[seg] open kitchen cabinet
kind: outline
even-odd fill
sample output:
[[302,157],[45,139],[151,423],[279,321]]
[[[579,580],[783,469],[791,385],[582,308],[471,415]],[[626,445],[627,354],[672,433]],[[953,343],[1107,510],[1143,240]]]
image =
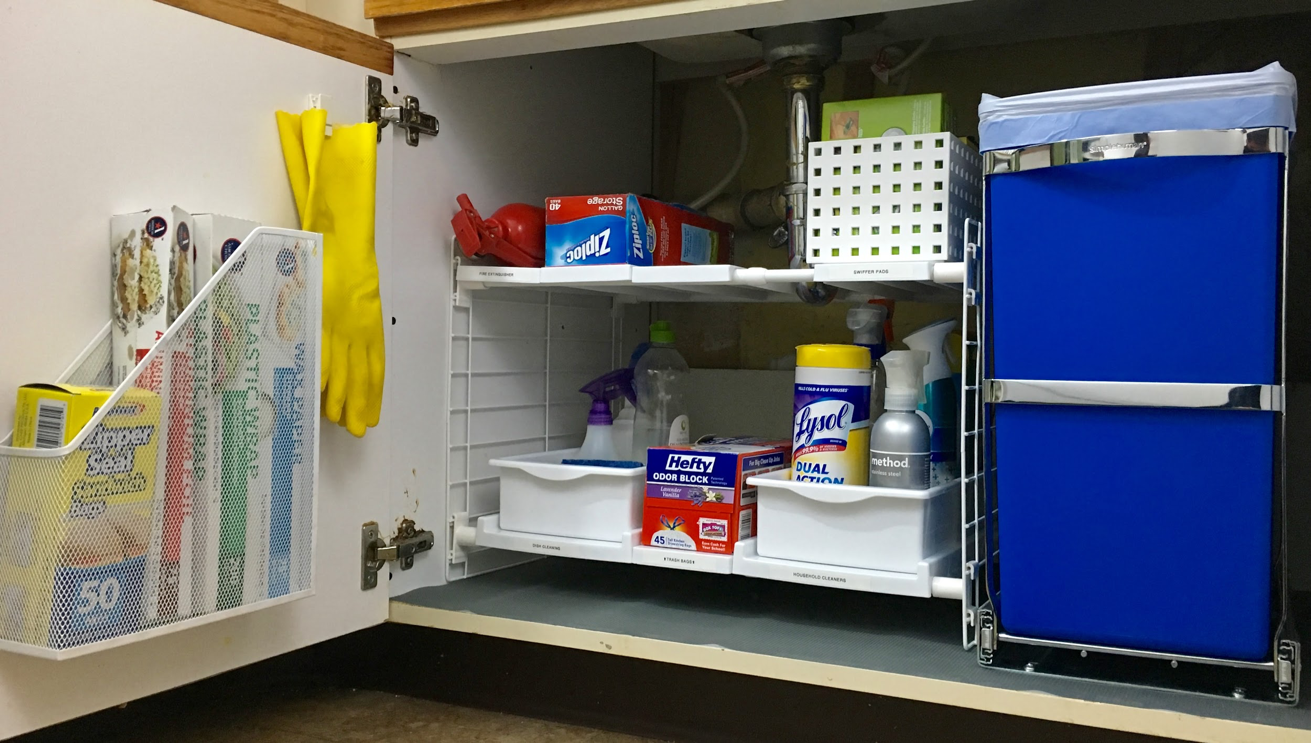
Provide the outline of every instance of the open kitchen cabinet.
[[[740,58],[670,60],[634,43],[433,66],[418,45],[386,76],[145,0],[108,6],[62,0],[19,8],[0,34],[1,90],[9,101],[41,99],[35,91],[77,91],[67,102],[85,114],[32,119],[29,107],[7,106],[0,117],[12,145],[0,152],[0,199],[10,267],[0,301],[13,319],[0,378],[2,390],[56,374],[105,322],[104,224],[108,216],[158,201],[251,217],[272,226],[297,226],[272,114],[301,109],[315,96],[333,124],[364,119],[367,76],[377,76],[388,99],[411,94],[440,121],[440,134],[409,146],[394,126],[385,129],[379,145],[376,237],[389,365],[382,423],[361,441],[326,423],[320,441],[313,595],[279,606],[61,661],[0,653],[0,736],[16,735],[388,620],[1077,723],[1204,740],[1309,735],[1304,711],[984,670],[965,649],[972,636],[959,586],[953,599],[902,596],[601,561],[535,558],[549,550],[480,547],[475,520],[499,508],[493,457],[557,449],[581,441],[587,408],[579,385],[624,362],[651,320],[673,318],[688,338],[714,338],[717,326],[770,338],[775,347],[840,338],[839,307],[813,308],[796,301],[787,283],[752,273],[709,276],[653,275],[587,282],[492,274],[455,262],[450,225],[456,195],[467,192],[482,209],[559,194],[649,192],[682,199],[727,158],[735,143],[714,99],[687,117],[684,152],[706,152],[701,175],[666,177],[662,128],[674,85],[705,93],[705,76],[731,70]],[[1052,17],[997,44],[971,35],[951,5],[914,11],[896,41],[943,33],[939,55],[927,58],[914,85],[951,92],[968,135],[978,91],[1003,94],[1150,76],[1254,68],[1268,59],[1211,55],[1229,34],[1251,41],[1277,20],[1189,27],[1225,12],[1169,2],[1170,10],[1139,24],[1121,14],[1100,36],[1072,35]],[[703,343],[704,395],[718,425],[774,419],[790,412],[790,380],[760,362],[772,351],[711,355]],[[909,301],[906,317],[962,316],[964,267],[881,281],[831,275],[834,284]],[[436,544],[375,589],[361,588],[361,529],[371,521],[389,538],[405,518],[434,534]],[[756,101],[753,160],[780,162],[782,93],[763,79],[743,93]],[[874,93],[857,49],[853,60],[829,71],[830,96]],[[1193,67],[1151,67],[1148,45],[1166,43]],[[767,187],[785,174],[765,165],[744,172],[743,186]],[[979,3],[991,12],[1018,24],[1017,3]],[[1153,37],[1133,29],[1177,25]],[[782,269],[766,250],[756,265]]]

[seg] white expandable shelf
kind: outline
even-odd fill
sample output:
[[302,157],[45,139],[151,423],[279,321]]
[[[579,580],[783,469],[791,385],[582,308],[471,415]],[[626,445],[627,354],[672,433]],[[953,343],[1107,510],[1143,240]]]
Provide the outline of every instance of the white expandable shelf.
[[964,273],[962,262],[901,261],[885,263],[823,264],[810,269],[771,269],[725,265],[670,266],[632,266],[626,265],[526,268],[460,264],[456,273],[461,295],[478,289],[528,287],[629,297],[636,301],[730,302],[796,301],[793,282],[821,281],[858,294],[927,301],[957,302]]
[[540,270],[540,284],[567,284],[580,283],[594,285],[627,284],[632,282],[634,267],[626,264],[600,265],[561,267],[545,267]]
[[738,542],[733,558],[733,574],[796,583],[825,586],[860,591],[919,597],[960,598],[960,579],[947,578],[945,574],[959,564],[959,550],[944,552],[920,562],[916,573],[901,573],[860,569],[762,557],[756,551],[755,538]]
[[711,573],[729,574],[733,572],[733,554],[717,554],[646,546],[639,544],[632,549],[632,563],[635,564]]
[[475,544],[484,547],[553,556],[621,563],[627,563],[700,572],[732,574],[734,559],[732,555],[721,555],[648,547],[638,544],[641,530],[633,530],[622,535],[620,541],[607,541],[575,538],[502,530],[499,524],[499,513],[481,516],[477,521]]
[[640,536],[640,529],[622,534],[620,541],[607,541],[584,539],[502,530],[499,524],[499,514],[489,514],[479,518],[477,522],[475,542],[478,546],[547,555],[612,562],[631,563],[634,544]]
[[556,536],[610,542],[621,542],[623,534],[641,527],[643,498],[645,487],[645,467],[602,467],[566,464],[561,463],[578,456],[579,449],[565,449],[490,459],[489,465],[500,469],[500,508],[497,525],[505,531]]
[[648,547],[637,544],[641,530],[630,531],[618,542],[562,537],[502,530],[499,525],[499,514],[490,514],[478,518],[475,541],[477,546],[551,556],[642,565],[711,573],[740,575],[789,582],[916,597],[960,598],[960,579],[945,576],[959,560],[959,551],[945,552],[920,563],[917,573],[899,573],[858,569],[760,557],[755,550],[755,538],[738,542],[734,555],[719,555]]
[[960,545],[960,479],[921,490],[792,481],[790,469],[749,477],[748,484],[758,488],[756,552],[763,557],[809,564],[836,565],[879,572],[914,573],[926,561],[943,552],[956,551]]

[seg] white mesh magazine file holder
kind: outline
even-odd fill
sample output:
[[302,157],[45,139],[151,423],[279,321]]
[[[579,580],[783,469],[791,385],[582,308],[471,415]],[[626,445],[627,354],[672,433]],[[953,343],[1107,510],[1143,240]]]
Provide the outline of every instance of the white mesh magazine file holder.
[[[81,655],[312,594],[316,513],[321,319],[321,235],[263,227],[251,233],[83,429],[64,446],[67,408],[43,401],[36,407],[36,448],[0,447],[0,649],[55,659]],[[112,375],[109,325],[58,381],[81,385],[107,385]]]

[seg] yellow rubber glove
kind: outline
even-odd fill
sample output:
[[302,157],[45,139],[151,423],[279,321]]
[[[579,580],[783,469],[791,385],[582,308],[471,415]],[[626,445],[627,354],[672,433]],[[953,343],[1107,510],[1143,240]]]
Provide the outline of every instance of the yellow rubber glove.
[[313,108],[299,115],[277,112],[279,134],[302,229],[324,234],[322,325],[321,343],[323,411],[330,421],[344,425],[354,436],[363,437],[367,427],[376,426],[380,418],[385,372],[385,355],[381,301],[374,243],[377,134],[376,123],[334,127],[330,137],[325,136],[326,111]]

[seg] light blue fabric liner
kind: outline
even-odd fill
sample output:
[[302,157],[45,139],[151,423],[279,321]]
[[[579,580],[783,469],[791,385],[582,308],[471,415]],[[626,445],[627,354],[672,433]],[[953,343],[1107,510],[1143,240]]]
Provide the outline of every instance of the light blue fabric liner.
[[979,106],[981,151],[1015,148],[1104,135],[1171,130],[1223,129],[1265,127],[1283,127],[1295,132],[1296,79],[1276,62],[1254,72],[1123,83],[999,98],[985,94]]

